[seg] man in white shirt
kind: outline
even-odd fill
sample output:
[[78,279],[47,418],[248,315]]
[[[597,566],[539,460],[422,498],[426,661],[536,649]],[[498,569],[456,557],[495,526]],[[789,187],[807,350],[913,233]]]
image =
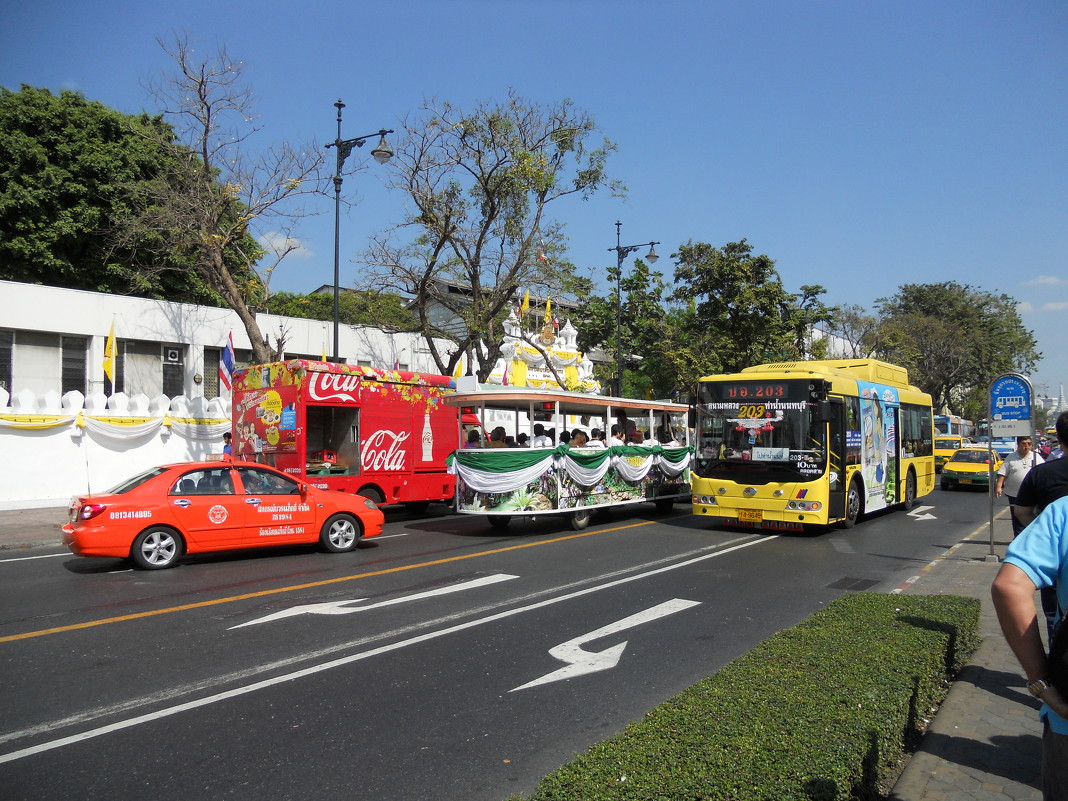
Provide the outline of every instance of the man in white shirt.
[[608,446],[621,446],[625,444],[621,436],[623,432],[622,426],[618,424],[612,424],[610,431],[610,436],[608,442]]
[[998,470],[998,476],[995,488],[995,496],[999,498],[1004,494],[1007,498],[1010,505],[1010,513],[1014,538],[1022,531],[1026,524],[1017,517],[1015,509],[1015,500],[1021,484],[1028,471],[1033,467],[1045,461],[1033,449],[1032,436],[1017,436],[1017,449],[1008,455]]
[[544,427],[542,423],[536,423],[533,428],[534,437],[531,443],[531,448],[553,447],[553,443],[552,438],[546,435]]

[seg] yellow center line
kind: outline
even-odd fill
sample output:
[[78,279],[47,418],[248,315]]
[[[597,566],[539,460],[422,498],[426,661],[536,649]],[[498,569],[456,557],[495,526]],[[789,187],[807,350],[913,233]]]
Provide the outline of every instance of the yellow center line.
[[290,586],[266,590],[114,617],[0,637],[0,643],[10,642],[71,631],[184,611],[261,597],[325,586],[355,580],[433,566],[566,541],[598,534],[604,534],[647,525],[655,521],[644,521],[605,529],[583,532],[560,537],[424,562]]

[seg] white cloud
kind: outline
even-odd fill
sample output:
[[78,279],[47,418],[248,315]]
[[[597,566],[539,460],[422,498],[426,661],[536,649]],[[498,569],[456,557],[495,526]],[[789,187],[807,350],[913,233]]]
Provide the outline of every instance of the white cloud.
[[299,259],[304,260],[313,258],[314,254],[310,248],[305,245],[303,241],[277,232],[267,232],[257,238],[268,251],[275,253],[285,252],[287,248],[291,249],[287,255],[286,259]]
[[1028,301],[1022,301],[1017,304],[1017,311],[1022,314],[1032,313],[1061,312],[1068,310],[1068,302],[1049,302],[1036,306],[1032,303]]
[[1068,285],[1068,279],[1061,278],[1057,276],[1049,276],[1043,275],[1026,282],[1026,285],[1052,285],[1056,286],[1061,285]]

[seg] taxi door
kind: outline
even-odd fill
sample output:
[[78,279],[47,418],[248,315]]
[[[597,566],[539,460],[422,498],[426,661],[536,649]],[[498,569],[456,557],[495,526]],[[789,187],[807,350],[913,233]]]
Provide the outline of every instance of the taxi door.
[[229,467],[205,469],[192,469],[182,474],[170,489],[167,502],[179,528],[185,533],[192,549],[222,549],[233,546],[240,540],[242,530],[245,524],[243,508],[234,494],[232,472]]
[[317,541],[319,533],[316,523],[315,511],[300,493],[298,481],[273,471],[251,466],[242,466],[237,469],[243,494],[241,498],[245,525],[243,535],[246,544],[289,544]]

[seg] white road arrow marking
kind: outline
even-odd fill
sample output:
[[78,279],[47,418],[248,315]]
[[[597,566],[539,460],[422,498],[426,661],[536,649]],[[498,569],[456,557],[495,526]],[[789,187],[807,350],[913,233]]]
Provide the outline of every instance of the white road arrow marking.
[[426,598],[438,596],[489,585],[518,578],[518,576],[506,574],[496,574],[481,578],[415,594],[392,599],[365,606],[355,607],[349,605],[366,600],[361,598],[312,604],[301,605],[231,627],[230,630],[305,614],[338,615],[360,612]]
[[936,508],[932,506],[920,506],[907,513],[910,517],[919,520],[925,520],[936,519],[935,515],[926,513],[927,511]]
[[540,678],[513,689],[512,692],[568,678],[609,669],[615,667],[628,643],[624,642],[599,652],[591,652],[581,649],[583,644],[695,606],[701,603],[680,599],[673,599],[563,643],[549,650],[550,655],[568,664],[564,667],[545,675]]

